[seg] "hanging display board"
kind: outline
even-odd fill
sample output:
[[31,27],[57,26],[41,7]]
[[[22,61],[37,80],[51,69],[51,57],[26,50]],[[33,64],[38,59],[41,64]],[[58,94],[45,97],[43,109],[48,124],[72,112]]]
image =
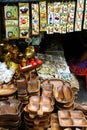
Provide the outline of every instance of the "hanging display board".
[[9,39],[7,38],[11,39],[10,38],[12,39],[19,38],[19,34],[18,21],[18,11],[17,6],[10,6],[6,5],[7,6],[4,6],[5,19],[5,23],[6,29],[5,27],[6,33],[6,38]]
[[3,2],[1,3],[6,2],[4,3],[11,2],[35,2],[33,1],[37,2],[41,0],[0,0],[0,2]]
[[84,4],[84,0],[77,0],[77,5],[76,12],[75,25],[75,31],[81,31],[82,29],[82,22],[83,18]]
[[61,7],[60,2],[54,2],[54,31],[55,33],[59,33],[60,31],[60,17]]
[[19,33],[21,39],[22,38],[29,38],[29,27],[30,25],[29,20],[30,22],[29,17],[29,3],[19,3],[19,25],[20,35]]
[[40,3],[39,1],[40,11],[40,31],[46,31],[47,18],[46,5],[46,1],[41,1]]
[[47,34],[53,34],[54,30],[53,31],[54,27],[53,29],[54,21],[54,4],[52,3],[48,3],[47,10],[47,15],[48,19],[47,26]]
[[75,12],[75,2],[73,1],[71,2],[69,2],[67,6],[68,8],[68,12],[67,25],[67,32],[73,32],[74,30],[74,26]]
[[87,0],[86,0],[85,5],[85,9],[84,16],[84,20],[83,29],[87,29]]
[[32,21],[32,35],[39,35],[39,7],[38,3],[34,3],[36,4],[32,3],[31,5],[31,9]]
[[[18,6],[14,3],[13,7],[11,3],[8,5],[4,6],[5,22],[6,38],[28,38],[31,36],[36,36],[40,35],[40,33],[45,31],[47,34],[51,34],[58,33],[63,34],[70,33],[76,31],[82,31],[82,30],[87,28],[86,12],[87,8],[87,1],[83,0],[71,1],[60,1],[54,2],[50,1],[48,2],[44,0],[45,1],[34,2],[34,1],[30,3],[31,2],[18,2]],[[15,29],[14,31],[14,27],[15,25]]]

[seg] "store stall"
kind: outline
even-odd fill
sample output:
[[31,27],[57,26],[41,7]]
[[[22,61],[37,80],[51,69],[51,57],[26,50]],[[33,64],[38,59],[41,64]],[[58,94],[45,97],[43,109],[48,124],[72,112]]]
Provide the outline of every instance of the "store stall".
[[83,0],[73,1],[54,1],[20,0],[22,1],[14,0],[5,1],[7,0],[0,0],[0,9],[1,13],[0,18],[0,76],[0,129],[3,130],[62,130],[68,129],[70,130],[77,129],[81,130],[86,129],[87,125],[87,118],[86,120],[87,112],[87,103],[81,104],[77,103],[76,100],[78,96],[78,92],[80,91],[79,83],[77,77],[71,72],[70,65],[71,57],[68,60],[67,57],[64,42],[66,46],[65,38],[72,43],[68,38],[69,34],[75,35],[75,32],[80,32],[87,29],[86,22],[86,14],[87,2]]

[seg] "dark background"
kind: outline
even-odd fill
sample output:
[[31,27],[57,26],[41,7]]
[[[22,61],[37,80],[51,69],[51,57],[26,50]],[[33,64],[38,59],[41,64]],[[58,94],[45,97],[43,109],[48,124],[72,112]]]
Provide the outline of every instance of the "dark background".
[[63,47],[66,60],[69,61],[72,59],[73,59],[77,60],[81,58],[87,50],[87,31],[81,30],[83,31],[70,33],[62,34],[52,34],[50,35],[46,34],[44,35],[44,39],[42,41],[40,51],[44,53],[46,49],[51,48],[52,43],[53,44],[56,44],[58,47],[60,43],[62,47]]

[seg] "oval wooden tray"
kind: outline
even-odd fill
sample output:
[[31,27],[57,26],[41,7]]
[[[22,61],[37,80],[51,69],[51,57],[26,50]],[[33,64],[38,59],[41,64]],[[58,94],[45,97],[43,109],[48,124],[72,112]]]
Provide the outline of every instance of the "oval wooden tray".
[[33,70],[41,66],[43,64],[37,64],[39,65],[31,66],[33,65],[29,65],[22,67],[20,65],[20,70],[21,72],[25,72]]
[[15,93],[16,93],[17,89],[18,88],[1,88],[0,91],[0,97],[4,96],[2,97],[6,96],[9,96]]

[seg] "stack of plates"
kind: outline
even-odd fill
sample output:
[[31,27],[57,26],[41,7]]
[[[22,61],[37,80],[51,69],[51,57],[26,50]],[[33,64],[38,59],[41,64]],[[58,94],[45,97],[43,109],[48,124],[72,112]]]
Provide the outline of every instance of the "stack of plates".
[[75,107],[75,104],[73,100],[71,102],[63,104],[62,103],[58,103],[57,100],[55,104],[57,108],[57,109],[62,110],[67,110],[72,109],[72,111]]
[[54,85],[53,91],[55,100],[56,100],[56,104],[55,104],[58,109],[74,109],[74,97],[72,89],[70,85],[70,83],[62,81],[63,82],[58,83],[55,87]]
[[77,110],[81,110],[85,115],[87,118],[87,103],[86,102],[78,103],[76,101],[75,106],[76,111]]
[[30,117],[30,114],[32,113],[29,113],[25,112],[24,117],[24,122],[25,126],[27,129],[28,130],[39,130],[39,129],[43,130],[49,127],[50,125],[50,114],[44,114],[43,116],[39,116],[37,115],[33,117]]
[[42,84],[42,96],[53,97],[53,84],[49,83],[45,83],[47,84]]
[[59,124],[58,116],[57,113],[52,113],[51,116],[51,129],[54,130],[61,130],[61,128]]
[[36,130],[37,127],[37,130],[42,129],[40,130],[44,130],[44,129],[49,127],[50,125],[50,114],[54,109],[54,102],[51,97],[39,96],[32,96],[31,98],[30,96],[29,102],[24,108],[24,113],[25,111],[24,116],[25,127],[29,130]]
[[28,104],[29,98],[28,94],[18,94],[18,100],[22,102],[23,106],[24,105]]
[[29,95],[29,97],[34,96],[40,96],[40,80],[37,80],[33,79],[29,81],[28,82],[28,86],[27,90]]
[[[0,127],[0,130],[12,130],[9,128],[8,128]],[[18,130],[18,128],[13,128],[11,129],[14,130]]]
[[29,97],[27,91],[27,83],[25,79],[19,79],[18,81],[17,79],[17,83],[18,97],[18,101],[19,99],[22,103],[22,104],[26,105],[24,104],[28,104]]
[[18,128],[20,126],[21,120],[22,106],[21,102],[16,99],[10,99],[8,100],[0,101],[0,127],[8,128],[12,129],[10,128]]
[[6,100],[11,97],[12,98],[13,96],[13,99],[16,95],[17,89],[16,87],[11,88],[9,87],[5,88],[3,87],[1,88],[0,89],[0,101],[5,100]]

